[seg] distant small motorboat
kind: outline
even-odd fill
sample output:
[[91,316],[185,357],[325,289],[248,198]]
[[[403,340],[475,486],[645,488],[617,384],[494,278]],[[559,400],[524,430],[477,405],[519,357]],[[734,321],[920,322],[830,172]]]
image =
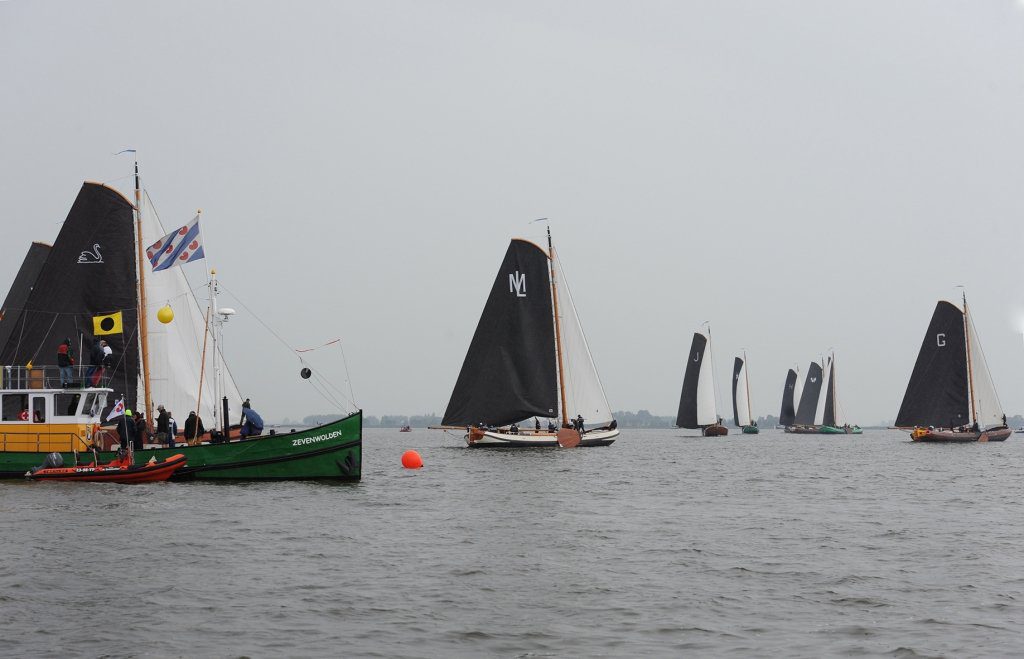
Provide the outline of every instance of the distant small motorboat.
[[412,428],[408,425],[404,425],[400,428],[399,432],[411,432]]
[[152,460],[142,465],[133,465],[133,455],[129,452],[122,458],[103,464],[92,463],[67,467],[61,466],[45,466],[28,472],[24,475],[31,480],[41,480],[128,483],[145,483],[166,481],[179,469],[186,465],[186,456],[182,454],[175,454],[161,461]]

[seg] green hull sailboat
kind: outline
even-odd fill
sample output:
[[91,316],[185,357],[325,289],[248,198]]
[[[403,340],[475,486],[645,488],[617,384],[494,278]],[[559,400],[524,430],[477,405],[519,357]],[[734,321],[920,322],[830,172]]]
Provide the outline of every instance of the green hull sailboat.
[[[0,314],[0,400],[0,478],[18,478],[58,453],[67,467],[92,461],[109,462],[115,457],[111,426],[143,411],[151,425],[156,405],[181,419],[194,413],[206,431],[185,444],[180,435],[172,448],[152,424],[135,454],[136,464],[181,453],[186,456],[186,466],[175,473],[174,479],[317,479],[360,480],[362,412],[338,413],[338,420],[313,428],[279,434],[263,433],[262,420],[243,404],[248,437],[242,439],[230,420],[230,406],[243,400],[222,355],[223,324],[235,311],[217,308],[217,279],[212,269],[208,280],[210,304],[203,310],[180,264],[204,258],[198,219],[167,234],[140,183],[135,163],[135,204],[106,184],[84,183],[51,249],[27,257]],[[304,367],[302,377],[308,380],[311,372]]]
[[[135,464],[142,464],[154,457],[158,462],[174,454],[185,454],[186,466],[176,472],[171,480],[210,479],[257,479],[274,480],[297,479],[332,479],[344,481],[359,481],[361,474],[361,445],[362,415],[361,411],[345,418],[310,429],[219,443],[205,443],[194,446],[179,445],[175,448],[144,449],[135,451]],[[22,478],[29,469],[43,464],[48,454],[44,452],[2,451],[0,455],[0,478]],[[64,466],[75,466],[76,455],[71,451],[62,452]],[[98,452],[99,462],[108,462],[116,458],[116,452]],[[94,456],[90,451],[77,455],[79,462],[91,462]]]

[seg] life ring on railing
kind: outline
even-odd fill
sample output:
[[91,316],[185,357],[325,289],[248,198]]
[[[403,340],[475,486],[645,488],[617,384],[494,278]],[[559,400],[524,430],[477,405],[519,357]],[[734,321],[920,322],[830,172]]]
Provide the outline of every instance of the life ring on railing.
[[19,420],[24,421],[28,421],[29,419],[29,414],[27,409],[20,411],[19,418]]

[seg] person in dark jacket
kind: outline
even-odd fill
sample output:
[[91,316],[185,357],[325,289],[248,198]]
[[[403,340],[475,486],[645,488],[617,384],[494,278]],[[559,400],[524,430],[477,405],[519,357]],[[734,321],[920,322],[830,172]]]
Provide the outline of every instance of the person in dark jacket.
[[117,431],[119,439],[119,444],[121,449],[126,449],[130,443],[134,443],[135,431],[135,425],[131,410],[125,410],[125,413],[118,418],[117,425]]
[[264,423],[261,417],[256,411],[252,409],[248,398],[242,406],[243,421],[240,434],[242,438],[253,436],[257,436],[263,433]]
[[96,386],[102,376],[103,370],[103,364],[104,352],[99,339],[94,338],[90,352],[90,365],[86,373],[86,379],[91,386]]
[[135,417],[135,427],[136,431],[133,440],[133,448],[137,451],[142,450],[145,442],[149,439],[149,433],[144,413],[138,412]]
[[157,407],[158,413],[156,424],[157,442],[165,442],[170,431],[169,423],[170,417],[162,404]]
[[138,451],[142,450],[142,447],[147,437],[150,436],[150,429],[146,428],[145,423],[145,413],[139,412],[134,415],[135,423],[135,435],[131,441],[132,448]]
[[185,440],[190,443],[197,439],[202,437],[206,432],[201,419],[194,411],[191,411],[184,424],[184,428]]
[[65,388],[73,384],[73,370],[72,368],[75,363],[71,349],[71,341],[67,337],[59,346],[57,350],[57,364],[59,368],[61,382],[61,386]]

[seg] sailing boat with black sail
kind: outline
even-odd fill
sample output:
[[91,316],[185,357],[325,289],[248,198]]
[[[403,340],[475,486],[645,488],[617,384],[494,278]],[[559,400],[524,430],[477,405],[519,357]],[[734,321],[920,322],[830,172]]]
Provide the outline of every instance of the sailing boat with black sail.
[[1010,434],[969,310],[964,293],[962,310],[946,300],[938,302],[924,339],[896,420],[896,427],[912,430],[912,440],[919,442],[942,442],[946,443],[1004,441]]
[[799,376],[798,370],[790,369],[789,368],[783,391],[783,396],[779,420],[779,425],[786,427],[793,424],[796,416],[796,402],[800,401]]
[[545,447],[602,446],[611,444],[619,434],[591,354],[548,228],[548,250],[522,238],[511,240],[481,316],[443,418],[440,429],[466,431],[465,439],[469,447]]
[[742,434],[759,434],[759,429],[752,416],[751,407],[747,357],[745,351],[742,358],[737,356],[734,361],[734,369],[732,381],[732,394],[734,418],[735,425],[741,428]]
[[[361,471],[361,411],[313,429],[273,435],[258,435],[239,442],[229,434],[228,402],[242,399],[216,345],[209,353],[216,368],[207,368],[204,338],[210,331],[206,319],[219,315],[216,308],[204,314],[180,267],[147,276],[146,245],[151,246],[151,259],[163,259],[157,238],[181,235],[180,250],[166,254],[173,261],[187,262],[198,254],[185,226],[167,235],[141,185],[135,164],[135,204],[118,191],[100,183],[84,183],[20,310],[11,310],[3,324],[12,323],[0,350],[4,371],[0,425],[0,477],[22,477],[26,470],[43,462],[49,452],[58,452],[66,465],[76,460],[76,451],[96,449],[99,462],[114,460],[109,433],[98,426],[132,409],[141,410],[152,420],[154,399],[182,417],[192,410],[223,434],[193,437],[188,445],[149,445],[135,452],[136,460],[162,459],[181,452],[188,462],[173,478],[250,479],[327,478],[358,481]],[[107,342],[111,355],[87,370],[79,364],[56,379],[59,364],[53,349],[64,338],[74,346],[78,355],[101,340]],[[174,302],[176,321],[151,328],[147,321],[152,312],[169,301]],[[122,401],[106,414],[115,399]]]
[[701,430],[704,436],[720,436],[727,435],[728,431],[722,424],[716,408],[716,390],[714,378],[713,360],[711,350],[710,326],[706,333],[700,332],[694,333],[687,361],[676,422],[677,427]]

